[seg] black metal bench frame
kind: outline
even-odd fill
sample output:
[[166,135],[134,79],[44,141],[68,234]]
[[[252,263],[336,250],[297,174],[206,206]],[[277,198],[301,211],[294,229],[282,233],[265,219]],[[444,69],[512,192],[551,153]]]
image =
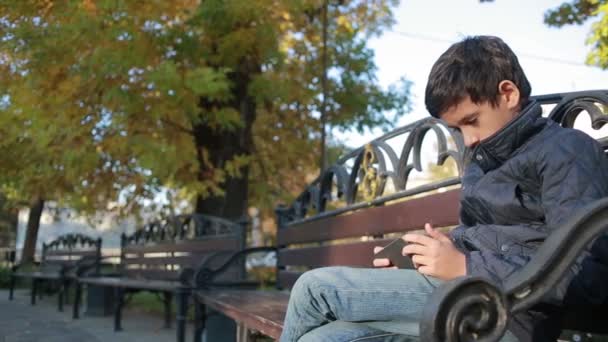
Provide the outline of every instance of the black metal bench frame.
[[[449,157],[454,158],[462,175],[464,149],[461,135],[448,130],[456,146],[455,150],[449,148],[443,124],[430,117],[391,132],[354,151],[329,168],[302,193],[291,206],[277,208],[278,226],[277,247],[266,248],[277,253],[277,288],[287,288],[296,281],[298,274],[291,274],[285,267],[301,264],[302,258],[315,258],[315,254],[305,253],[288,245],[322,241],[359,235],[380,238],[387,233],[408,230],[429,220],[437,226],[455,225],[459,189],[397,203],[388,202],[431,192],[438,189],[460,184],[458,177],[406,191],[406,185],[411,169],[422,170],[420,151],[425,134],[431,131],[436,134],[438,145],[438,166]],[[583,247],[608,228],[608,200],[602,200],[556,231],[541,247],[531,263],[509,281],[503,290],[478,278],[465,277],[446,283],[430,299],[421,322],[421,340],[427,341],[497,341],[503,334],[508,316],[531,307],[555,284]],[[250,340],[248,330],[255,330],[276,339],[280,335],[288,294],[278,291],[251,291],[225,288],[213,280],[227,265],[216,269],[202,264],[191,281],[197,288],[193,295],[196,302],[196,322],[195,341],[200,341],[202,332],[205,328],[205,306],[210,307],[234,319],[238,326],[236,339],[240,342]],[[576,117],[584,110],[591,116],[593,128],[598,129],[608,120],[608,114],[602,112],[595,104],[600,103],[608,106],[608,90],[545,95],[534,98],[543,104],[556,104],[548,116],[566,127],[573,127]],[[564,321],[564,327],[595,333],[604,333],[608,330],[597,317],[591,320],[589,313],[576,323]],[[325,261],[316,266],[351,265],[351,261],[344,257],[345,248],[338,245],[325,246]],[[410,133],[399,158],[386,141],[404,133]],[[326,203],[337,196],[346,200],[347,207],[326,211]],[[371,245],[383,245],[380,241],[369,241],[367,255],[361,248],[357,263],[370,262]],[[387,179],[391,179],[397,191],[393,194],[383,195]],[[261,249],[249,249],[235,254],[230,260],[237,260]],[[583,308],[590,313],[607,317],[606,308]],[[261,302],[255,300],[256,296],[263,296],[263,302],[273,310],[263,313],[259,309]],[[355,159],[350,170],[344,166],[348,159]],[[608,149],[608,139],[602,138],[600,142]],[[316,210],[315,215],[306,216],[310,209]]]
[[31,304],[35,306],[39,288],[43,282],[55,283],[58,287],[58,310],[63,311],[64,300],[71,284],[75,281],[77,270],[81,267],[85,267],[92,270],[98,270],[100,266],[102,238],[95,239],[81,234],[66,234],[48,243],[43,243],[40,265],[35,270],[23,272],[18,270],[25,265],[18,264],[12,267],[12,271],[10,279],[9,300],[14,299],[14,290],[17,278],[26,278],[31,279]]
[[[195,214],[178,216],[163,222],[153,222],[129,236],[121,235],[121,254],[118,274],[98,274],[77,277],[76,296],[73,308],[73,318],[79,318],[80,297],[82,297],[83,287],[89,285],[113,288],[115,300],[114,321],[114,331],[122,331],[122,313],[132,294],[143,291],[161,294],[164,305],[164,327],[170,329],[172,318],[171,314],[173,297],[177,303],[176,318],[177,342],[184,342],[186,317],[191,289],[189,281],[194,269],[202,262],[206,260],[212,264],[217,265],[224,261],[219,256],[243,249],[245,242],[245,227],[243,223],[237,223],[216,217]],[[242,277],[244,272],[241,268],[230,273],[229,277]]]

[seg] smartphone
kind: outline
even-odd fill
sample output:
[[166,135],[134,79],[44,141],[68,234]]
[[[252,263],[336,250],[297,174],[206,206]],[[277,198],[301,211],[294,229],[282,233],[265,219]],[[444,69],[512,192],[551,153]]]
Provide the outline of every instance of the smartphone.
[[410,256],[406,256],[402,255],[402,250],[407,244],[403,239],[399,238],[394,240],[387,245],[379,252],[374,255],[374,259],[388,258],[393,265],[400,269],[415,269],[415,268]]

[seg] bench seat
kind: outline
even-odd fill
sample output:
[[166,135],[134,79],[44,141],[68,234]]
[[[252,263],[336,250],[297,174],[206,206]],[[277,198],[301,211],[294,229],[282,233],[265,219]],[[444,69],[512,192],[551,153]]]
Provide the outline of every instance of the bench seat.
[[281,333],[289,299],[289,293],[281,291],[231,290],[226,289],[222,290],[218,289],[216,290],[208,290],[198,291],[194,294],[198,300],[238,322],[240,322],[249,329],[258,331],[265,335],[278,340]]
[[132,288],[149,290],[168,291],[172,291],[183,285],[179,281],[161,280],[138,279],[119,277],[84,277],[78,279],[80,283],[109,287]]
[[16,277],[25,278],[42,279],[53,280],[57,280],[62,279],[62,277],[60,273],[56,272],[55,273],[45,272],[35,271],[37,272],[18,272],[14,273],[15,278]]

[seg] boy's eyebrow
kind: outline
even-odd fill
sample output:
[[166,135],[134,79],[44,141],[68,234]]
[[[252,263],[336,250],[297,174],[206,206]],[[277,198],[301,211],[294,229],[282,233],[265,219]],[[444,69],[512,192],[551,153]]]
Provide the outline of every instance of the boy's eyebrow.
[[[464,125],[466,122],[472,119],[478,115],[479,113],[480,112],[476,111],[475,112],[468,114],[461,118],[457,123],[458,126]],[[453,128],[454,129],[459,128],[456,126],[448,125],[449,128]]]

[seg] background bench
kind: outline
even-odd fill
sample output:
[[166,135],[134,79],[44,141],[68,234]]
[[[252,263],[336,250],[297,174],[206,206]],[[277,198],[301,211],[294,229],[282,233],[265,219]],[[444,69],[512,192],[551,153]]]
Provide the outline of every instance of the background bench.
[[[202,215],[185,215],[173,218],[164,222],[155,222],[147,225],[130,236],[121,235],[121,252],[118,273],[85,277],[79,277],[73,314],[74,318],[78,318],[82,285],[88,285],[113,288],[115,298],[114,329],[117,331],[121,330],[122,310],[125,304],[126,296],[139,291],[149,291],[163,296],[165,316],[165,327],[170,327],[173,297],[177,302],[177,341],[184,341],[185,319],[190,288],[181,280],[206,259],[210,265],[219,266],[224,260],[225,252],[234,252],[244,248],[245,230],[243,225],[219,218]],[[223,275],[221,279],[240,279],[243,275],[243,265],[237,263]]]
[[[303,192],[291,206],[277,209],[279,228],[277,234],[277,246],[271,249],[277,253],[277,289],[290,289],[298,277],[308,269],[326,266],[372,267],[373,246],[383,245],[407,231],[421,229],[427,221],[438,227],[451,228],[459,223],[459,177],[462,171],[464,150],[461,136],[449,130],[438,120],[427,118],[387,134],[345,156],[328,169]],[[199,289],[194,294],[197,310],[195,340],[199,342],[205,325],[207,306],[233,319],[237,324],[237,341],[248,341],[251,329],[276,339],[280,336],[289,296],[287,291],[269,291],[241,290],[219,286],[213,279],[223,270],[203,265],[192,280]],[[578,114],[584,109],[595,115],[598,96],[606,96],[604,91],[539,96],[535,98],[545,105],[546,115],[568,127],[572,127]],[[421,154],[423,141],[428,132],[435,136],[437,154],[436,164],[441,165],[451,156],[455,163],[455,173],[445,172],[448,176],[425,185],[408,186],[411,170],[421,171],[429,166]],[[431,313],[423,325],[426,332],[437,332],[436,325],[428,326],[429,322],[437,319],[447,325],[444,315]],[[234,261],[261,249],[251,249],[235,254]],[[445,335],[441,335],[436,341],[445,341]],[[394,146],[403,147],[398,155]],[[597,119],[592,121],[594,127],[598,128]],[[607,140],[602,137],[601,142],[606,144]],[[481,317],[474,317],[474,321],[479,321]]]
[[[101,246],[102,242],[101,238],[95,239],[79,234],[66,234],[48,243],[43,243],[42,253],[39,266],[29,265],[14,265],[11,277],[11,281],[9,293],[9,299],[12,301],[15,284],[17,278],[26,278],[31,280],[31,304],[35,306],[38,287],[44,283],[50,283],[58,288],[58,310],[63,312],[64,296],[69,288],[70,284],[74,282],[76,275],[76,269],[80,266],[86,265],[90,269],[98,269],[101,256]],[[26,270],[29,266],[30,270]]]

